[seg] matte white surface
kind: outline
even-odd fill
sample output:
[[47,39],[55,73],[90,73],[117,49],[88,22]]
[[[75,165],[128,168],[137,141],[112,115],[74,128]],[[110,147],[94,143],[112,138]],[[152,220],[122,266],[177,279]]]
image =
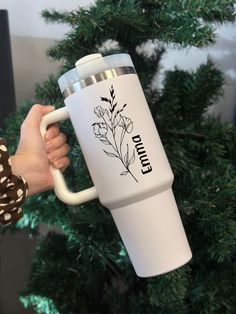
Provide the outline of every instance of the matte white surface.
[[173,270],[185,264],[191,259],[192,255],[179,214],[175,201],[172,190],[170,189],[147,199],[121,208],[111,210],[111,213],[127,250],[137,275],[141,277],[146,277],[159,275]]
[[[48,124],[68,118],[68,112],[95,187],[76,193],[68,191],[62,175],[58,170],[52,169],[55,192],[60,199],[68,204],[80,204],[98,196],[101,203],[110,210],[138,276],[144,277],[155,276],[172,270],[186,263],[191,258],[191,253],[171,188],[173,175],[140,84],[136,74],[127,74],[107,79],[86,87],[69,96],[65,100],[66,107],[52,112],[44,117],[41,125],[41,132],[43,136]],[[118,61],[125,59],[123,55],[112,56],[111,60],[107,57],[105,58],[91,55],[86,59],[83,58],[82,62],[77,62],[78,73],[83,66],[83,75],[91,74],[91,71],[102,71],[107,68],[106,58],[109,59],[109,67],[114,68]],[[127,167],[126,163],[132,159],[134,161]],[[103,129],[104,135],[99,134],[99,128]],[[111,110],[116,103],[114,111]],[[111,100],[112,94],[115,97]]]
[[[97,192],[94,187],[84,190],[80,192],[72,192],[68,190],[65,180],[61,171],[55,168],[51,164],[50,169],[53,177],[55,194],[57,195],[59,199],[68,204],[73,205],[77,204],[78,205],[93,199],[97,198]],[[41,134],[43,138],[46,132],[48,126],[56,122],[63,121],[69,118],[68,109],[64,107],[55,111],[51,112],[43,117],[41,122],[40,129]]]

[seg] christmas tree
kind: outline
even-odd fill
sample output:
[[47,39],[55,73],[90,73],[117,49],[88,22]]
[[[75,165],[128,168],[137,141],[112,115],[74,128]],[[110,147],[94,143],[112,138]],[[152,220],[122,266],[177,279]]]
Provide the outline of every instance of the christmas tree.
[[[161,276],[146,279],[137,277],[134,271],[110,214],[97,200],[78,206],[68,206],[59,201],[52,191],[29,198],[24,206],[24,218],[18,222],[17,228],[29,227],[32,234],[37,236],[38,229],[41,223],[57,227],[60,232],[50,232],[45,236],[38,236],[40,240],[36,252],[27,291],[20,298],[25,306],[33,305],[37,313],[64,314],[87,314],[104,313],[119,314],[228,313],[236,313],[236,288],[234,251],[236,246],[236,180],[235,173],[236,151],[236,134],[235,127],[207,114],[207,109],[223,95],[224,76],[210,60],[195,71],[185,71],[178,69],[166,72],[162,88],[158,87],[157,80],[165,47],[203,47],[215,42],[215,26],[227,22],[233,22],[235,18],[234,7],[236,1],[226,0],[196,1],[124,0],[99,0],[87,8],[79,8],[72,12],[59,12],[55,10],[44,10],[43,15],[47,22],[65,23],[71,26],[71,31],[48,51],[48,55],[54,60],[63,60],[63,65],[56,74],[51,76],[41,85],[36,87],[36,95],[42,104],[55,104],[57,108],[63,107],[63,100],[56,81],[60,75],[73,67],[78,59],[88,54],[100,52],[104,55],[122,52],[129,53],[133,61],[175,177],[173,188],[177,203],[193,253],[193,258],[190,263],[174,271]],[[92,184],[84,159],[69,121],[61,125],[62,130],[67,136],[72,149],[70,156],[71,166],[65,172],[69,186],[76,190],[88,187]],[[3,136],[7,138],[11,151],[15,151],[21,123],[32,104],[26,103],[21,105],[15,114],[9,118]],[[151,42],[155,47],[151,54],[147,55],[142,47]]]

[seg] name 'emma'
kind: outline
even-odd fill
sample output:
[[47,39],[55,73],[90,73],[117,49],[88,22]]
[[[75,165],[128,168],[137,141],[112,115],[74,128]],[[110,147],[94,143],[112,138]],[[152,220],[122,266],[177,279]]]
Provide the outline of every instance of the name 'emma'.
[[144,174],[146,174],[152,171],[152,168],[147,155],[141,139],[140,135],[137,135],[132,137],[133,142],[136,143],[135,146],[137,153],[139,156],[140,161],[142,166],[141,172]]

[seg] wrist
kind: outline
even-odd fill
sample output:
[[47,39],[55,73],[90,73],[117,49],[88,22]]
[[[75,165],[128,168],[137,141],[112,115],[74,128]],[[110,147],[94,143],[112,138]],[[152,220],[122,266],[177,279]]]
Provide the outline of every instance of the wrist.
[[28,188],[28,196],[32,195],[32,187],[30,181],[30,177],[27,173],[23,168],[22,166],[21,159],[20,157],[16,155],[12,155],[11,157],[10,155],[11,166],[12,174],[18,176],[22,177],[23,181],[27,184]]
[[18,175],[24,178],[28,185],[29,191],[28,196],[31,196],[35,194],[49,190],[53,187],[51,174],[50,171],[44,171],[49,168],[48,160],[40,160],[37,155],[37,159],[31,154],[26,154],[22,152],[17,152],[15,155],[11,156],[12,172],[14,175]]

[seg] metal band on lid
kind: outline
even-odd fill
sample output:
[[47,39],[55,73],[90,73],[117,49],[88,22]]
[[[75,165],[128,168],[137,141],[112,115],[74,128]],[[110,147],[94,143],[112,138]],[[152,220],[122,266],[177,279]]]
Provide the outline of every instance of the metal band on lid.
[[76,82],[70,86],[64,89],[63,94],[64,99],[65,99],[69,96],[79,91],[84,88],[97,83],[101,81],[120,76],[128,74],[136,74],[134,67],[130,66],[125,66],[123,67],[119,67],[107,70],[104,71],[93,75],[91,75],[83,79]]

